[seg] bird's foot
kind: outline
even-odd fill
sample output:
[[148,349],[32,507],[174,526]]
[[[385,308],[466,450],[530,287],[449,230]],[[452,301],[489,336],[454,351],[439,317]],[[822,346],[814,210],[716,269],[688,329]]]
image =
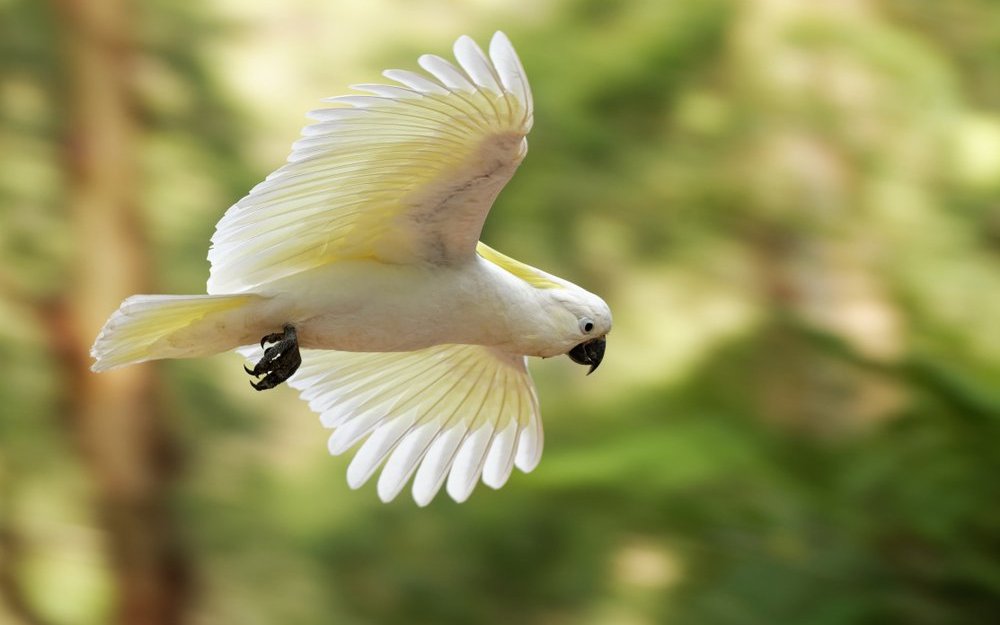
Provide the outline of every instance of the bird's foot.
[[264,336],[261,340],[262,349],[267,343],[274,343],[265,349],[263,356],[252,370],[243,365],[246,372],[255,377],[264,376],[255,382],[251,379],[251,386],[258,391],[271,389],[285,381],[293,375],[302,363],[298,345],[296,331],[293,325],[287,323],[283,328],[283,333],[275,333]]

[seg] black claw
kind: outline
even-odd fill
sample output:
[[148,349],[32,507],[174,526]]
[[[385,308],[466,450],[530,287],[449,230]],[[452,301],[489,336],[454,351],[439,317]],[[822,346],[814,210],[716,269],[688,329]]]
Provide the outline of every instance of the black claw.
[[266,390],[273,388],[281,382],[276,380],[271,377],[272,376],[267,376],[260,381],[256,383],[251,380],[250,384],[254,389],[259,391]]
[[275,343],[266,349],[260,361],[251,369],[244,365],[245,371],[252,376],[263,376],[260,380],[256,381],[251,380],[251,386],[257,391],[271,389],[285,381],[295,373],[301,364],[301,356],[298,346],[295,328],[290,324],[286,324],[281,334],[275,333],[264,336],[261,340],[262,349],[267,343]]
[[[260,342],[261,348],[264,348],[266,343],[275,343],[280,341],[286,336],[281,333],[273,333],[263,336]],[[292,327],[287,325],[286,325],[286,327]],[[294,333],[294,327],[293,330]]]

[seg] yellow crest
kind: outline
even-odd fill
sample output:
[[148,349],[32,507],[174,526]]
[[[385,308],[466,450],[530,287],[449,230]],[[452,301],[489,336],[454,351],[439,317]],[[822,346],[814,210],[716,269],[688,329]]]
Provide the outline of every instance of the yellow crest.
[[480,241],[477,245],[477,253],[486,260],[500,267],[538,289],[550,289],[561,288],[562,285],[554,281],[538,270],[528,265],[502,254]]

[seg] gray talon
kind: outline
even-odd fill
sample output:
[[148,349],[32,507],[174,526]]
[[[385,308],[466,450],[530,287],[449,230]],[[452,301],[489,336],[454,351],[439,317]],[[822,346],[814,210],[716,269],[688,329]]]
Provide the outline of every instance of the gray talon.
[[283,334],[275,333],[264,336],[261,340],[261,348],[267,343],[275,343],[266,348],[260,361],[251,369],[244,365],[246,372],[252,376],[264,376],[256,382],[251,380],[251,386],[258,391],[271,389],[285,381],[294,374],[301,364],[301,356],[298,346],[295,328],[290,323],[283,326]]

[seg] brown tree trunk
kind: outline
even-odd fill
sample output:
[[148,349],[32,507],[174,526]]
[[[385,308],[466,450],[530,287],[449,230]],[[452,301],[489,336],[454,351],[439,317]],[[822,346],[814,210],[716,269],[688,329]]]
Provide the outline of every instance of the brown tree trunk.
[[158,409],[156,369],[148,365],[98,375],[89,372],[89,347],[102,323],[125,296],[149,290],[149,260],[138,213],[138,153],[133,81],[136,57],[133,10],[128,0],[52,0],[62,29],[67,73],[65,159],[68,176],[68,205],[79,246],[68,298],[48,308],[45,317],[53,347],[65,369],[68,422],[94,480],[98,519],[106,531],[108,550],[119,593],[117,622],[123,624],[163,625],[182,623],[189,594],[187,563],[179,547],[168,504],[168,490],[174,473],[170,439]]

